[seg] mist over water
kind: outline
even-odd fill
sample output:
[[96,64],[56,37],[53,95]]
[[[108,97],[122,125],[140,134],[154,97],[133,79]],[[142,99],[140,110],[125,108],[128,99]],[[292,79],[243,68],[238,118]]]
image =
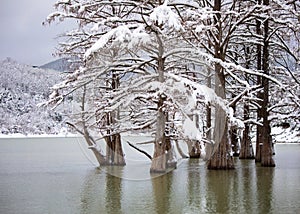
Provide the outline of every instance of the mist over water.
[[[243,160],[235,159],[236,170],[222,171],[207,170],[204,162],[200,160],[181,160],[177,168],[162,176],[151,178],[149,173],[150,161],[135,151],[125,148],[127,160],[127,165],[123,167],[106,167],[98,168],[93,165],[93,159],[88,160],[87,155],[91,158],[89,151],[83,151],[76,138],[28,138],[24,139],[0,139],[0,213],[122,213],[299,213],[300,182],[300,144],[276,144],[275,168],[265,168],[255,164],[253,160]],[[132,157],[140,157],[133,160]]]

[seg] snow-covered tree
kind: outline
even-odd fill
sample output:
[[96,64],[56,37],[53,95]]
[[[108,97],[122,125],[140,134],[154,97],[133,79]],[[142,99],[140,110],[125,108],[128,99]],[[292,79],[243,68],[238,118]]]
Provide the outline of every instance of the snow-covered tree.
[[[70,113],[71,103],[67,103],[55,111],[45,108],[42,109],[37,107],[38,104],[47,100],[50,93],[50,89],[53,84],[60,82],[63,78],[64,73],[59,73],[55,71],[33,68],[32,66],[20,64],[11,59],[7,59],[0,62],[0,111],[2,116],[0,119],[0,127],[1,133],[6,134],[20,133],[23,134],[56,134],[60,132],[64,126],[63,121],[66,119],[65,114]],[[68,106],[67,110],[63,109]]]
[[[55,5],[58,11],[49,15],[47,21],[51,23],[57,19],[61,21],[68,19],[76,20],[78,27],[64,35],[65,40],[61,44],[60,54],[74,57],[81,62],[81,67],[75,71],[61,84],[55,86],[51,101],[58,103],[74,91],[83,91],[80,115],[72,124],[79,131],[85,135],[89,145],[96,153],[100,151],[97,146],[97,141],[92,136],[92,131],[100,138],[104,138],[109,146],[106,155],[112,157],[116,154],[114,148],[120,148],[119,156],[122,156],[120,134],[124,132],[149,132],[155,135],[151,172],[164,172],[172,159],[172,142],[180,138],[189,141],[190,155],[198,153],[200,141],[205,141],[212,151],[207,150],[207,157],[210,158],[208,167],[212,169],[228,169],[233,168],[229,131],[235,134],[234,127],[244,127],[234,116],[239,111],[238,106],[244,103],[244,117],[240,117],[245,123],[243,145],[250,155],[251,142],[248,137],[251,123],[264,124],[263,128],[265,139],[260,139],[261,133],[258,133],[258,146],[261,140],[266,144],[264,151],[269,150],[270,141],[269,94],[269,81],[283,87],[272,69],[280,64],[297,85],[296,74],[288,68],[285,58],[276,62],[275,57],[287,52],[296,65],[297,53],[289,44],[299,44],[297,26],[291,26],[296,22],[298,6],[296,2],[266,1],[227,1],[223,0],[205,1],[132,1],[91,1],[59,0]],[[290,28],[293,33],[288,43],[281,39],[279,32],[284,28],[279,13],[275,13],[274,8],[284,12],[285,16],[292,16]],[[257,122],[253,116],[250,107],[259,109]],[[290,87],[286,92],[296,95],[295,89]],[[293,97],[292,100],[297,107],[298,102],[297,97]],[[274,47],[279,44],[280,49]],[[204,126],[200,127],[200,120]]]
[[[64,83],[57,86],[57,90],[69,88],[64,94],[58,94],[50,101],[59,101],[72,91],[92,83],[98,92],[88,95],[94,99],[94,109],[90,111],[89,118],[96,118],[93,126],[98,130],[106,130],[101,132],[103,138],[123,132],[137,130],[155,133],[154,150],[151,169],[152,172],[164,172],[172,158],[170,154],[172,146],[169,137],[182,137],[187,139],[200,141],[203,135],[193,119],[193,115],[199,115],[200,108],[198,103],[205,103],[218,104],[224,111],[228,108],[223,100],[201,82],[203,76],[206,72],[206,66],[210,66],[202,52],[185,40],[183,35],[190,33],[186,31],[189,27],[189,21],[193,16],[193,11],[198,14],[201,10],[196,2],[190,1],[184,3],[175,1],[153,2],[129,1],[124,2],[64,1],[58,1],[56,4],[61,11],[52,14],[47,18],[50,22],[57,17],[61,19],[72,18],[78,20],[79,26],[77,30],[66,34],[71,41],[63,46],[64,53],[74,54],[84,62],[82,68],[72,74]],[[107,124],[107,113],[113,116],[111,122]],[[112,87],[117,81],[118,87]],[[88,128],[92,128],[91,124]]]

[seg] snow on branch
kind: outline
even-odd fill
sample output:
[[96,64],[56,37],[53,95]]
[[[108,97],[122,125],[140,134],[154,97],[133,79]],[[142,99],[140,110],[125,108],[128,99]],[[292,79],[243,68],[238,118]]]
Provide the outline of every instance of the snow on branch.
[[179,20],[179,16],[173,12],[171,8],[168,5],[167,7],[168,2],[169,1],[165,0],[163,5],[157,6],[159,7],[154,8],[153,12],[150,15],[150,21],[151,19],[152,23],[156,23],[159,25],[163,25],[166,27],[170,29],[174,29],[177,31],[183,31],[183,28]]
[[193,91],[193,95],[192,95],[194,99],[197,99],[198,96],[201,95],[203,96],[205,103],[214,103],[219,105],[224,111],[229,112],[228,106],[226,101],[221,98],[210,88],[205,85],[202,85],[189,79],[185,78],[179,76],[174,74],[169,73],[164,75],[167,75],[165,76],[171,78],[177,81],[187,85],[194,89]]
[[[146,33],[143,25],[136,25],[132,26],[126,25],[121,25],[109,31],[105,34],[103,35],[85,52],[84,57],[86,59],[91,56],[91,54],[96,52],[103,48],[111,41],[113,41],[113,45],[117,45],[126,43],[129,48],[135,47],[136,45],[141,44],[148,44],[151,40],[150,41],[150,36]],[[131,28],[135,28],[132,31]]]

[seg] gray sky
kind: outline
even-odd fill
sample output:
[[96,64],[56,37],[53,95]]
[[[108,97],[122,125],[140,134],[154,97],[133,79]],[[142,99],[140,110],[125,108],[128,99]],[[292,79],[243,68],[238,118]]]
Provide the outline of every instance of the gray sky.
[[33,65],[41,65],[53,60],[52,53],[54,53],[57,42],[54,37],[61,33],[67,28],[66,24],[55,24],[44,26],[42,26],[42,23],[49,14],[54,11],[53,5],[57,0],[0,0],[0,60],[10,57],[22,63]]

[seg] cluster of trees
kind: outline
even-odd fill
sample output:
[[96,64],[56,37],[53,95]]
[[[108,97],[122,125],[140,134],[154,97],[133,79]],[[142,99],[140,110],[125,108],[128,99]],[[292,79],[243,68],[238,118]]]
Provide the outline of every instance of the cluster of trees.
[[[80,66],[61,83],[55,86],[49,103],[59,104],[72,93],[76,92],[80,107],[69,124],[84,136],[89,146],[94,152],[100,164],[121,165],[125,164],[121,141],[121,132],[145,132],[154,134],[154,151],[150,172],[163,172],[177,164],[174,158],[174,145],[179,140],[184,140],[188,145],[190,157],[199,157],[204,148],[209,169],[234,169],[233,155],[239,154],[240,158],[254,158],[264,166],[275,166],[273,158],[271,128],[273,124],[288,124],[298,130],[300,105],[299,92],[300,1],[270,0],[255,0],[251,1],[233,0],[196,0],[178,1],[168,0],[146,1],[132,0],[122,1],[58,0],[55,5],[57,11],[49,15],[45,23],[73,19],[78,23],[77,28],[63,35],[64,40],[60,44],[59,54],[78,59]],[[106,154],[103,153],[97,144],[97,139],[106,139]],[[254,156],[250,135],[254,129],[256,136],[256,153]]]
[[[71,113],[71,103],[65,103],[68,107],[62,106],[55,111],[49,109],[41,108],[37,106],[40,103],[47,101],[50,94],[50,88],[55,84],[63,80],[63,75],[55,71],[39,69],[26,65],[20,64],[9,58],[0,62],[0,112],[1,116],[0,121],[0,130],[1,134],[12,134],[16,133],[27,134],[56,134],[60,132],[62,128],[66,127],[63,121],[65,119],[63,115]],[[64,112],[63,108],[68,110]]]

